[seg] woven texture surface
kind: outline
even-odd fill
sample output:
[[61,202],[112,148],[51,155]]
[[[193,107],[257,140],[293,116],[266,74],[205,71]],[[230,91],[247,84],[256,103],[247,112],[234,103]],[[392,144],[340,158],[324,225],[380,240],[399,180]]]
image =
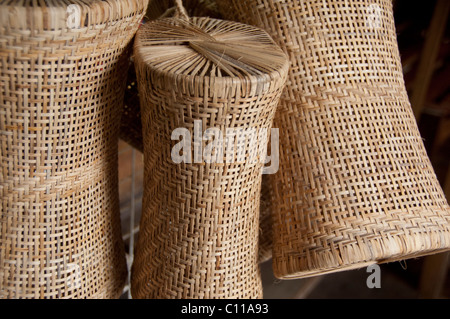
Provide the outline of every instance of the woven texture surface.
[[[143,152],[143,141],[141,119],[141,115],[134,63],[131,60],[127,81],[127,85],[121,119],[120,138],[141,152]],[[272,252],[272,236],[271,229],[272,227],[270,205],[271,205],[268,191],[270,187],[263,184],[262,188],[260,220],[260,243],[259,248],[260,262],[264,262],[271,258]],[[217,5],[215,0],[191,0],[189,1],[183,1],[183,5],[189,16],[220,18]],[[155,20],[162,17],[173,16],[176,12],[175,1],[171,0],[164,1],[160,0],[151,0],[147,10],[146,18],[150,20]]]
[[391,0],[368,1],[313,0],[299,1],[243,0],[219,1],[223,17],[258,26],[267,31],[285,51],[291,61],[288,81],[275,117],[273,126],[280,128],[280,168],[277,174],[270,176],[274,200],[273,205],[274,241],[273,264],[275,275],[280,278],[295,278],[360,267],[371,263],[399,260],[450,249],[450,218],[449,207],[429,161],[414,118],[405,88],[398,49]]
[[116,298],[120,296],[126,279],[125,254],[121,236],[117,180],[117,139],[128,60],[129,44],[145,12],[147,0],[128,0],[93,1],[54,1],[50,2],[20,1],[0,1],[0,168],[0,298]]
[[[145,173],[143,209],[132,271],[131,290],[134,298],[262,298],[262,290],[258,262],[259,209],[262,162],[246,160],[255,150],[246,139],[245,161],[199,162],[175,164],[171,158],[171,150],[176,142],[171,140],[173,129],[186,128],[193,138],[195,121],[200,119],[202,132],[209,128],[215,128],[226,134],[226,129],[270,128],[279,98],[285,83],[288,65],[287,58],[264,31],[246,25],[207,18],[191,18],[190,23],[177,19],[166,19],[148,23],[137,32],[134,52],[141,103],[143,129]],[[202,140],[203,148],[208,144]]]

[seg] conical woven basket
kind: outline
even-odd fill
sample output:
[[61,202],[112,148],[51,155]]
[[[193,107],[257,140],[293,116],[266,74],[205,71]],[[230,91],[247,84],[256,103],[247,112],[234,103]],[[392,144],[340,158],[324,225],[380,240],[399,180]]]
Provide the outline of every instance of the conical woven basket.
[[0,298],[116,298],[120,296],[126,279],[126,264],[120,226],[117,177],[117,137],[124,90],[124,75],[127,71],[129,44],[145,12],[147,0],[71,1],[1,1],[0,2],[0,169]]
[[312,0],[277,1],[265,0],[220,0],[223,17],[258,26],[266,30],[290,57],[290,73],[273,125],[280,128],[280,168],[277,174],[270,176],[274,196],[273,211],[274,235],[273,268],[276,276],[285,279],[303,277],[361,267],[374,263],[387,262],[421,256],[450,249],[450,214],[449,207],[426,153],[405,89],[396,36],[391,0],[362,1]]
[[[143,209],[131,280],[132,298],[262,298],[262,290],[258,262],[259,207],[263,161],[251,161],[257,147],[251,139],[244,139],[243,159],[220,157],[220,143],[210,157],[206,151],[210,144],[204,139],[208,131],[223,132],[223,140],[231,141],[229,130],[270,129],[275,111],[287,76],[288,64],[286,56],[264,31],[243,24],[207,18],[185,18],[161,19],[147,24],[137,32],[134,51],[141,104],[144,144],[144,158],[145,172]],[[189,157],[178,163],[174,159],[174,147],[180,143],[172,139],[174,132],[180,129],[189,135],[183,142],[185,147],[181,153]],[[192,152],[185,146],[192,145]],[[198,138],[199,131],[204,140]]]

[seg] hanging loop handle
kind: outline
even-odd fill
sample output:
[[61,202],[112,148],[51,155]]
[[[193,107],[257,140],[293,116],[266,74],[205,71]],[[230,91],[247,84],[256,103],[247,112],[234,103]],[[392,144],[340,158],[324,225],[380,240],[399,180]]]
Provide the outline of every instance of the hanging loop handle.
[[189,21],[189,17],[186,10],[183,5],[182,2],[182,0],[175,0],[176,6],[176,8],[175,17],[183,19],[187,21]]

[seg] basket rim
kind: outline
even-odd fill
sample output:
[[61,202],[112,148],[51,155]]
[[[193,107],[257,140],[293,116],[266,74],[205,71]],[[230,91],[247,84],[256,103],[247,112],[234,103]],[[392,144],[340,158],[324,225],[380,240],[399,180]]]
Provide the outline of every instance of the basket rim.
[[0,28],[4,28],[7,30],[45,30],[50,31],[70,29],[67,22],[69,15],[75,12],[80,16],[80,26],[74,29],[80,31],[93,26],[107,24],[112,24],[128,17],[133,17],[138,13],[146,10],[149,0],[57,0],[50,3],[51,6],[40,6],[41,2],[26,0],[19,2],[7,0],[0,0]]

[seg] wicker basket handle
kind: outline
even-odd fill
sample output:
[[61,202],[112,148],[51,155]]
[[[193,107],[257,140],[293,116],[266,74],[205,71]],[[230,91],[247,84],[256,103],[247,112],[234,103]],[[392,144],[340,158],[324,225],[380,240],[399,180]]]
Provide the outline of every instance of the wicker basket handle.
[[189,21],[189,17],[186,10],[183,5],[182,2],[182,0],[175,0],[176,6],[175,17],[178,18],[183,19]]

